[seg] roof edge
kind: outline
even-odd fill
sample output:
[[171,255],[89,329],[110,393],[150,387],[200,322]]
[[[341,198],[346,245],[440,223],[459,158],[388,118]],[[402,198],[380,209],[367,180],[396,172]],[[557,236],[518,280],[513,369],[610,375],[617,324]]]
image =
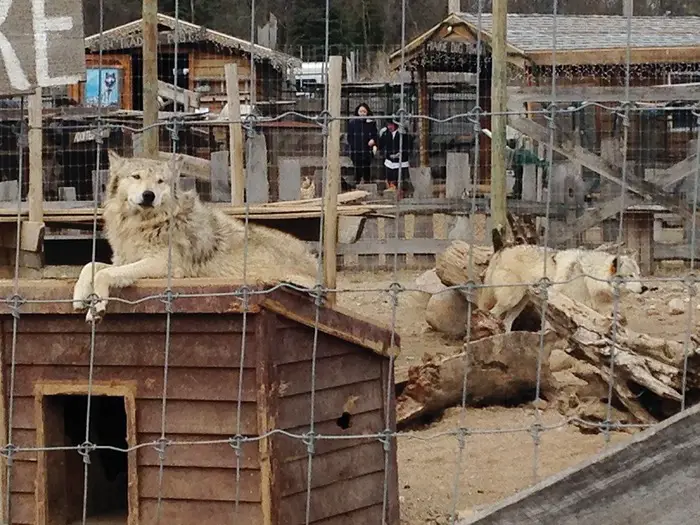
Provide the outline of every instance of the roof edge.
[[[247,311],[240,290],[243,285],[226,279],[192,278],[188,279],[172,279],[170,289],[173,294],[173,312],[180,314],[241,314],[245,311],[251,314],[260,313],[263,308],[310,328],[316,327],[316,304],[309,294],[273,282],[248,285]],[[0,282],[0,294],[7,298],[0,310],[0,315],[11,315],[13,311],[13,297],[17,297],[20,315],[69,315],[82,317],[85,313],[75,312],[72,307],[72,294],[76,279],[20,279],[18,288],[15,292],[13,280],[3,278]],[[399,352],[401,338],[387,327],[379,325],[345,309],[330,305],[324,301],[320,307],[318,327],[320,332],[355,344],[384,357],[396,356]],[[164,295],[168,286],[167,279],[143,279],[131,286],[113,291],[104,322],[109,322],[110,316],[129,314],[161,315],[165,313]]]

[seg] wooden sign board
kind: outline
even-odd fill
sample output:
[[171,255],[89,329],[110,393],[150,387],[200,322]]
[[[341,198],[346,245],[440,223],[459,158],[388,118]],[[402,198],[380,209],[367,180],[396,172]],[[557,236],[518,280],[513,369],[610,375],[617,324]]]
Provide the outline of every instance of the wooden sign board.
[[49,87],[73,84],[85,79],[85,50],[82,8],[82,0],[51,0],[50,5],[48,0],[6,0],[0,3],[0,95],[12,95],[33,92],[38,87]]

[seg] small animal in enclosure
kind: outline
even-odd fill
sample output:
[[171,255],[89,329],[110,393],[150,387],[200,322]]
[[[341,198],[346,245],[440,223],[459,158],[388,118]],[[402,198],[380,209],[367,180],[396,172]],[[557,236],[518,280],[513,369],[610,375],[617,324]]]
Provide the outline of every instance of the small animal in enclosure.
[[[550,249],[546,253],[547,261],[546,277],[553,282],[552,288],[604,315],[611,315],[614,295],[614,287],[609,280],[617,274],[624,279],[620,286],[620,292],[642,293],[645,289],[638,280],[641,273],[638,265],[632,257],[625,255],[617,256],[601,251],[574,249],[558,251]],[[543,247],[531,245],[517,245],[504,248],[493,255],[486,269],[483,282],[486,286],[479,291],[478,307],[503,320],[506,331],[510,331],[513,323],[524,310],[528,301],[526,294],[528,285],[536,285],[545,275],[545,251]]]
[[[105,312],[110,289],[125,287],[142,278],[165,278],[170,267],[173,278],[203,277],[226,278],[242,284],[246,267],[246,283],[289,282],[302,287],[311,288],[316,284],[317,260],[304,242],[286,233],[250,223],[246,240],[245,223],[201,202],[194,190],[182,191],[178,189],[177,180],[182,163],[181,157],[172,162],[139,158],[126,158],[109,151],[109,178],[103,216],[105,233],[113,253],[112,264],[94,262],[94,290],[92,284],[93,262],[84,266],[74,287],[73,306],[76,310],[88,309],[90,296],[94,293],[95,305],[87,311],[87,322],[101,319]],[[172,247],[169,265],[169,241]]]

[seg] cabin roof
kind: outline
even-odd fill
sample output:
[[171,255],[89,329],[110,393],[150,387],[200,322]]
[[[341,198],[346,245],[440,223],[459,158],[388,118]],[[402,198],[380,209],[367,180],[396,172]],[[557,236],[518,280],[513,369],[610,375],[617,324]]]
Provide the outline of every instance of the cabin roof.
[[[628,43],[627,17],[622,15],[556,15],[557,41],[557,65],[623,64],[625,60],[624,52]],[[696,16],[632,16],[631,21],[631,35],[629,45],[634,52],[630,58],[632,63],[700,62],[700,17]],[[509,14],[507,24],[507,39],[509,55],[519,55],[534,64],[550,65],[553,47],[554,19],[552,14]],[[407,55],[418,51],[429,41],[440,39],[455,41],[458,37],[444,30],[448,27],[462,26],[467,30],[463,37],[474,42],[478,35],[480,24],[482,40],[486,45],[490,45],[493,22],[492,13],[482,13],[480,22],[477,13],[452,13],[443,21],[411,41],[404,48]],[[389,57],[396,66],[401,54],[400,48]]]
[[[399,334],[392,335],[391,329],[337,306],[331,306],[324,302],[320,307],[318,319],[319,332],[344,340],[384,357],[398,354],[400,346]],[[233,294],[243,285],[222,279],[171,279],[171,289],[175,295],[173,308],[176,313],[206,314],[243,313],[244,305],[242,298]],[[249,285],[251,293],[248,299],[248,314],[255,314],[266,310],[313,329],[316,324],[316,308],[314,298],[307,294],[285,287],[280,287],[275,283],[265,284]],[[60,314],[85,316],[72,310],[71,301],[75,279],[20,279],[17,295],[22,299],[20,315]],[[145,279],[127,288],[114,290],[112,297],[117,301],[110,301],[104,322],[109,322],[110,316],[128,313],[165,314],[163,295],[168,283],[165,279]],[[0,313],[11,315],[11,299],[15,294],[12,280],[4,279],[0,281],[0,294],[7,298]]]
[[[207,42],[219,46],[244,52],[250,52],[252,42],[182,20],[177,20],[173,17],[159,12],[157,17],[160,30],[175,31],[178,27],[179,39],[180,43]],[[141,46],[135,42],[142,35],[142,18],[102,32],[102,50],[114,50]],[[297,67],[301,65],[301,60],[292,56],[255,43],[254,50],[256,59],[260,61],[269,61],[273,67],[279,70],[285,70],[289,67]],[[96,52],[100,50],[100,33],[85,38],[85,46],[87,51]],[[125,47],[124,40],[133,36],[135,43]]]

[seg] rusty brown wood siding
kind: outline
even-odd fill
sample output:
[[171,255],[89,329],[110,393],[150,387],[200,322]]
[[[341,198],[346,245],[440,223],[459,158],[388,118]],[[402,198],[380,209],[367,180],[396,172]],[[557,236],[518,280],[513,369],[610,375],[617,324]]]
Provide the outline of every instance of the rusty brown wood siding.
[[[175,443],[167,448],[164,463],[162,516],[168,524],[182,523],[219,524],[233,521],[236,490],[236,457],[234,449],[226,443],[214,445],[181,445],[177,443],[206,440],[226,440],[237,433],[236,417],[239,378],[243,379],[241,433],[255,436],[258,432],[256,417],[256,365],[255,316],[249,316],[243,373],[240,373],[242,326],[242,315],[174,315],[172,320],[167,393],[166,437]],[[39,382],[87,383],[90,351],[90,330],[82,316],[50,315],[26,315],[19,324],[15,356],[14,383],[13,444],[22,447],[35,447],[37,440],[34,385]],[[100,325],[95,342],[93,378],[95,382],[136,382],[136,429],[139,443],[152,442],[160,438],[165,340],[165,316],[120,315]],[[26,452],[17,454],[11,482],[13,524],[35,523],[35,481],[37,473],[37,453]],[[242,446],[239,518],[250,523],[261,523],[259,458],[256,443]],[[157,505],[159,458],[153,446],[138,450],[139,506],[142,521],[154,519]],[[12,322],[4,318],[2,334],[6,401],[9,396]]]
[[[319,333],[316,353],[315,382],[314,432],[321,435],[367,434],[374,435],[385,429],[386,379],[388,360],[363,350],[350,343]],[[312,464],[311,489],[311,522],[323,520],[324,524],[349,523],[361,516],[370,522],[381,521],[384,478],[384,448],[378,438],[316,440]],[[292,323],[280,317],[276,323],[277,328],[275,342],[269,349],[279,391],[277,426],[298,436],[309,432],[311,413],[311,382],[314,329]],[[308,464],[307,446],[301,439],[276,435],[273,446],[280,466],[275,489],[280,499],[279,524],[293,525],[305,522]],[[351,414],[349,428],[343,429],[337,422],[345,410]]]

